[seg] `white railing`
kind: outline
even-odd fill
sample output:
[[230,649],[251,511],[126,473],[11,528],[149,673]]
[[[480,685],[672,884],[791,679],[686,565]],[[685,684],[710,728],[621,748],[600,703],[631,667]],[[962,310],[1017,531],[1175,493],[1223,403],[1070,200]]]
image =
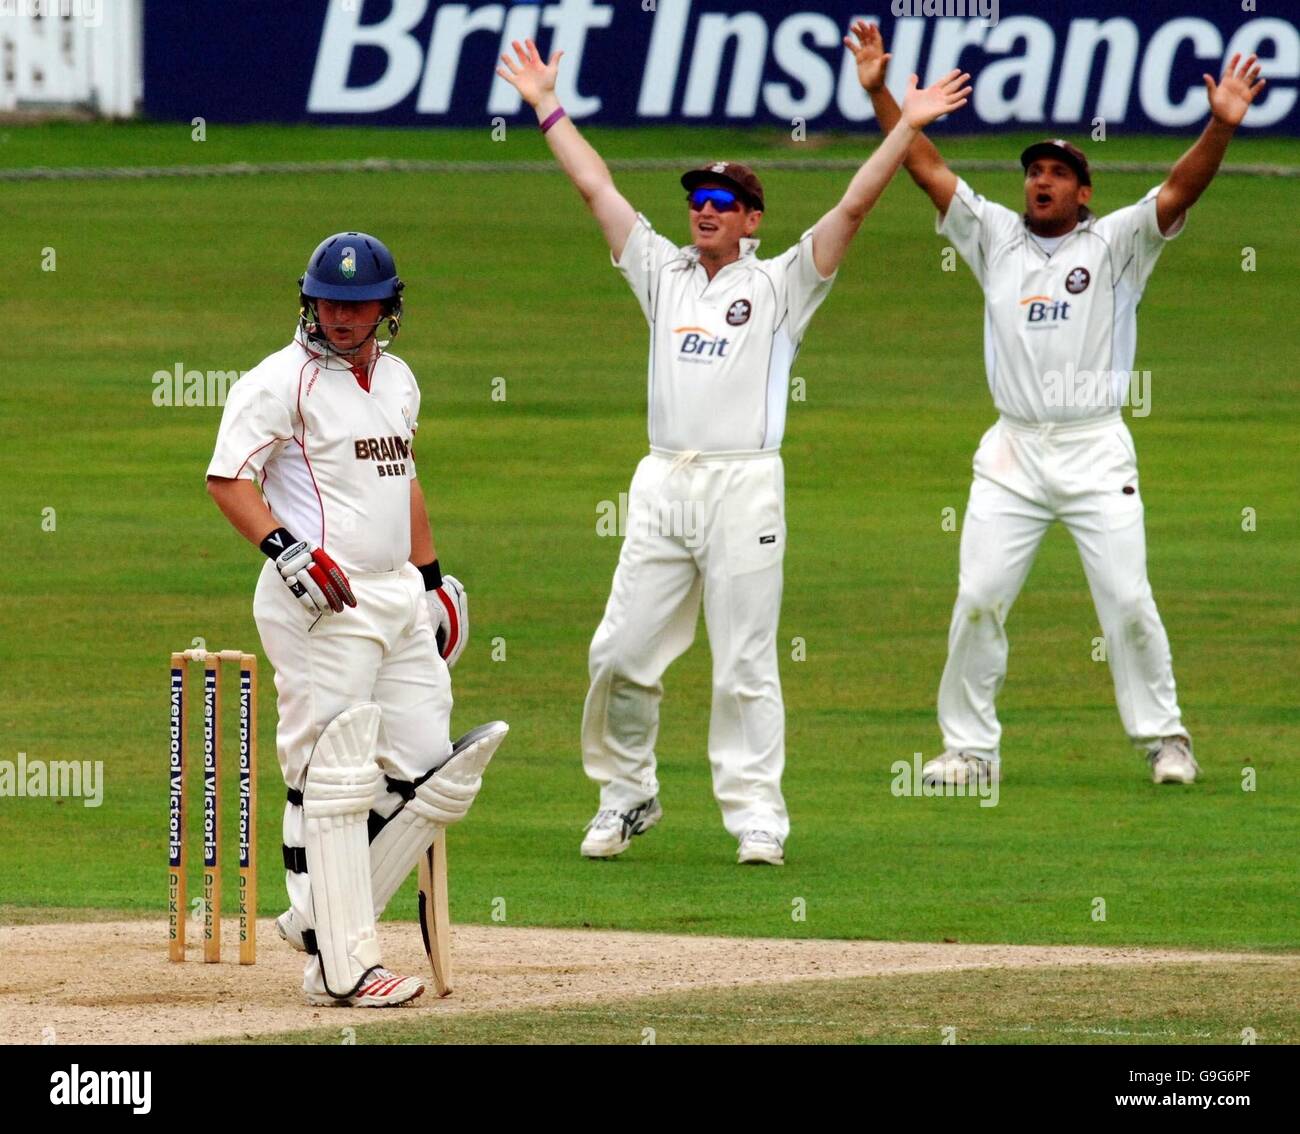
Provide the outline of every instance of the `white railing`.
[[142,45],[143,29],[141,0],[0,0],[0,112],[43,111],[80,107],[105,117],[129,117],[135,115],[142,97]]

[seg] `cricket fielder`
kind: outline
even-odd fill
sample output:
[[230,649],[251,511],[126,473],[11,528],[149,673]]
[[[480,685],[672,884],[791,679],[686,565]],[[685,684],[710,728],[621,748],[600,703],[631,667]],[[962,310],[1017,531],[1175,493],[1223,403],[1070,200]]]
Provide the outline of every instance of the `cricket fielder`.
[[654,752],[664,671],[692,642],[702,602],[713,659],[713,703],[708,745],[715,792],[726,828],[738,841],[738,862],[782,865],[789,822],[780,784],[784,761],[784,723],[776,645],[786,533],[781,454],[790,369],[810,319],[827,295],[846,249],[923,125],[966,104],[967,77],[956,70],[929,89],[910,88],[897,127],[855,175],[842,200],[781,256],[761,261],[754,255],[766,198],[759,178],[743,164],[721,161],[684,173],[692,244],[681,248],[656,232],[616,189],[606,165],[565,115],[554,92],[561,51],[546,64],[530,41],[516,44],[497,72],[533,107],[552,152],[590,208],[649,325],[648,403],[650,453],[639,464],[631,484],[625,538],[606,610],[591,645],[582,744],[586,773],[600,785],[600,805],[580,849],[589,858],[613,858],[661,818]]
[[[1147,578],[1143,505],[1132,437],[1121,416],[1136,353],[1136,308],[1157,259],[1215,175],[1232,135],[1263,85],[1254,55],[1243,62],[1234,55],[1219,82],[1205,75],[1212,121],[1163,182],[1136,203],[1099,218],[1087,208],[1093,189],[1087,158],[1062,139],[1034,143],[1022,153],[1025,201],[1023,216],[981,197],[949,169],[930,140],[918,136],[905,159],[909,174],[939,210],[935,230],[954,245],[985,291],[985,367],[999,419],[984,435],[974,459],[974,478],[961,534],[959,586],[937,706],[945,751],[922,769],[927,780],[957,783],[1000,776],[1000,729],[994,702],[1006,672],[1008,646],[1004,625],[1049,524],[1058,519],[1066,525],[1080,553],[1104,636],[1122,725],[1135,745],[1146,751],[1154,782],[1191,784],[1199,771],[1177,701],[1169,644]],[[878,29],[858,20],[848,40],[883,131],[892,130],[901,112],[884,84],[888,57]]]
[[276,923],[282,937],[308,955],[302,989],[309,1004],[377,1007],[405,1003],[424,991],[421,980],[382,967],[374,922],[440,829],[462,819],[481,786],[481,773],[508,729],[502,721],[476,729],[454,748],[448,736],[452,701],[449,670],[463,651],[468,631],[467,594],[453,575],[442,576],[412,450],[421,396],[410,368],[375,338],[382,326],[396,337],[402,316],[402,285],[389,250],[373,236],[348,231],[329,237],[314,251],[300,285],[300,326],[291,344],[261,362],[231,389],[207,476],[208,490],[231,524],[266,556],[252,606],[264,649],[274,668],[278,700],[277,754],[288,789],[283,842],[290,908]]

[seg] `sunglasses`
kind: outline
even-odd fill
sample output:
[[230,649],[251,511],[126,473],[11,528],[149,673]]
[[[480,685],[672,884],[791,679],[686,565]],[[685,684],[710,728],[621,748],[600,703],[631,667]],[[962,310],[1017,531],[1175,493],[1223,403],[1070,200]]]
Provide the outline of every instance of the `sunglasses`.
[[705,205],[711,203],[717,212],[723,213],[739,209],[741,204],[737,194],[730,190],[722,188],[699,188],[690,192],[687,198],[691,211],[702,211]]

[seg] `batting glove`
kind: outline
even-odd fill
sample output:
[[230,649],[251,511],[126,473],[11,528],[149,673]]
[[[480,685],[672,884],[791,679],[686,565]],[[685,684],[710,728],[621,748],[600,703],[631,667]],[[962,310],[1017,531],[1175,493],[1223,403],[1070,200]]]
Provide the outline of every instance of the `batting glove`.
[[271,558],[289,589],[310,614],[331,614],[340,612],[346,607],[356,607],[356,601],[346,575],[333,559],[323,550],[304,540],[297,541],[283,527],[270,534],[261,544],[262,550]]
[[461,583],[453,576],[442,576],[436,559],[432,564],[420,568],[426,584],[426,597],[435,631],[438,652],[449,668],[454,667],[468,639],[469,625],[467,593]]

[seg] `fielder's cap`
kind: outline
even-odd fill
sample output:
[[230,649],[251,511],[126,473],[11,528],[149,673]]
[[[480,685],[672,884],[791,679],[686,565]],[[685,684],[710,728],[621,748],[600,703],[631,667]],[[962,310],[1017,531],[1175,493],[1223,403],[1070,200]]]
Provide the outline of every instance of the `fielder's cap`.
[[719,161],[689,171],[682,175],[681,184],[689,191],[701,185],[712,182],[730,186],[754,208],[761,210],[765,208],[763,187],[757,175],[744,163]]
[[1075,172],[1081,185],[1091,185],[1091,177],[1087,159],[1082,150],[1064,139],[1048,139],[1033,144],[1023,151],[1020,157],[1022,168],[1027,170],[1029,165],[1035,160],[1042,158],[1050,158],[1062,161]]

